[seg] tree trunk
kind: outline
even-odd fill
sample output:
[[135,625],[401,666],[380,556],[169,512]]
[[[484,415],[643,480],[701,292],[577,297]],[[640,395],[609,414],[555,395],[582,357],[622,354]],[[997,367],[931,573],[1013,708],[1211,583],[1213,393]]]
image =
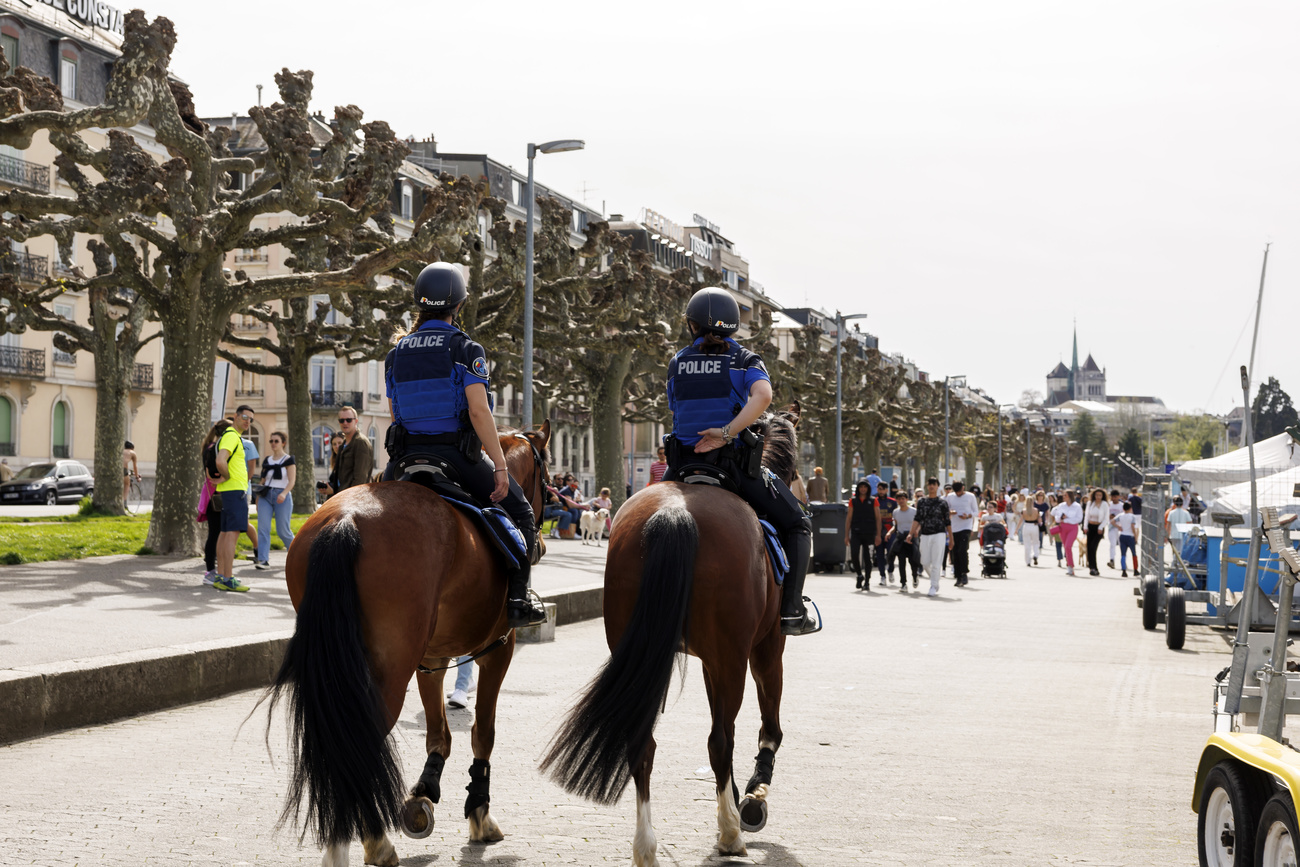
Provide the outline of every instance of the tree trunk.
[[222,331],[223,318],[212,310],[197,316],[199,304],[186,309],[177,297],[176,302],[182,309],[162,315],[163,336],[166,358],[161,377],[162,387],[159,426],[160,433],[154,506],[146,545],[158,554],[197,555],[201,550],[195,512],[202,481],[200,445],[210,426],[215,350]]
[[609,362],[600,381],[596,383],[593,401],[593,444],[596,487],[609,486],[615,512],[626,499],[626,476],[623,463],[623,413],[626,396],[626,381],[633,361],[631,352],[607,355]]
[[126,405],[133,359],[125,364],[118,363],[113,350],[101,351],[96,357],[95,369],[96,387],[95,452],[93,504],[96,511],[116,515],[124,515],[123,477],[117,474],[122,467],[123,448],[126,437]]
[[[294,455],[297,468],[296,482],[293,491],[295,514],[310,514],[316,509],[316,498],[313,445],[311,427],[311,404],[309,362],[304,353],[295,351],[288,366],[288,373],[282,377],[286,398],[289,450]],[[329,444],[325,443],[325,455],[329,454]]]
[[[869,424],[865,432],[864,441],[863,464],[864,474],[869,473],[872,468],[879,468],[881,464],[880,455],[880,448],[885,430],[883,424]],[[873,496],[877,493],[872,491]]]

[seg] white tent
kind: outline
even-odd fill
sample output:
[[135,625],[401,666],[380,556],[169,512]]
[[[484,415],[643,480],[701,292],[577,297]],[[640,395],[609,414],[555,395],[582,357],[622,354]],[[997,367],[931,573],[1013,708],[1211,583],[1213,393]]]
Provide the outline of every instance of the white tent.
[[[1300,514],[1300,497],[1295,496],[1296,486],[1300,484],[1300,467],[1295,467],[1259,479],[1257,483],[1258,505],[1260,509],[1267,507],[1277,507],[1280,514],[1292,512]],[[1250,511],[1250,482],[1228,485],[1218,490],[1213,507],[1214,510],[1230,511],[1245,515]]]
[[[1247,449],[1243,447],[1216,457],[1186,462],[1175,469],[1174,475],[1183,482],[1188,483],[1202,496],[1217,489],[1243,482],[1249,482],[1251,478],[1250,465]],[[1300,445],[1287,433],[1282,433],[1257,443],[1255,449],[1256,478],[1260,479],[1296,467],[1300,467]]]

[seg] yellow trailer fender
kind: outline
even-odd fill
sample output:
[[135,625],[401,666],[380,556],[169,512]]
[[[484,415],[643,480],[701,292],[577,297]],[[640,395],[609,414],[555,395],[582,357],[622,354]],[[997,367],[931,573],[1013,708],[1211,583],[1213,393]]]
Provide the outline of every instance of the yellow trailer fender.
[[1225,759],[1235,759],[1260,774],[1268,776],[1261,781],[1273,788],[1286,788],[1290,793],[1294,807],[1296,803],[1296,795],[1300,790],[1300,752],[1257,733],[1212,733],[1204,749],[1198,766],[1192,800],[1192,811],[1199,812],[1202,791],[1209,771]]

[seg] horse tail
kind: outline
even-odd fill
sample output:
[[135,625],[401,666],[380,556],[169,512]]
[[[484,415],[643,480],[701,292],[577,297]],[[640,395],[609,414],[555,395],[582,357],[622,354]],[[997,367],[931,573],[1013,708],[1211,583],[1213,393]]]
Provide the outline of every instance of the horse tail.
[[312,829],[319,845],[329,845],[357,838],[377,838],[397,822],[403,794],[401,771],[393,751],[385,707],[367,660],[361,629],[360,602],[355,581],[355,560],[362,544],[359,530],[348,515],[324,527],[312,542],[309,554],[308,581],[280,670],[268,692],[270,713],[281,698],[287,698],[292,752],[290,786],[278,824],[298,823],[304,797],[307,803],[303,834]]
[[641,584],[630,622],[615,649],[557,733],[539,767],[566,790],[602,804],[612,804],[620,798],[648,746],[661,707],[671,681],[673,662],[685,631],[699,537],[695,519],[683,506],[667,506],[650,516],[641,533],[646,557]]

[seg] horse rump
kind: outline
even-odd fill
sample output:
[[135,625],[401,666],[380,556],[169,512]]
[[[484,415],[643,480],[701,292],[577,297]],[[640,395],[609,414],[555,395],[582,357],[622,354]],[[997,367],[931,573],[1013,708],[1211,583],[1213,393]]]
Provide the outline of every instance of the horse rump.
[[539,767],[565,790],[601,804],[612,804],[619,800],[650,741],[659,710],[670,685],[674,660],[685,631],[699,538],[695,520],[683,506],[669,506],[654,513],[643,526],[644,570],[632,617],[610,657],[588,687],[552,741]]
[[301,833],[313,832],[318,844],[326,846],[357,838],[374,839],[398,821],[403,794],[401,771],[393,751],[384,705],[367,661],[362,635],[359,598],[355,581],[355,560],[361,546],[360,532],[349,516],[326,525],[311,542],[306,587],[281,667],[263,700],[268,699],[268,740],[270,717],[281,698],[287,700],[290,729],[291,779],[279,826],[291,821],[297,827],[305,798],[306,814]]

